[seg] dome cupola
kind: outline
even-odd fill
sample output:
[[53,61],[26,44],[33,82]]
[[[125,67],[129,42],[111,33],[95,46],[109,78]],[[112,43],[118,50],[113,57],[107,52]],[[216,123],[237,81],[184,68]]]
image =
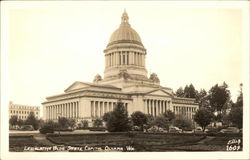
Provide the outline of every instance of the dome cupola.
[[129,23],[129,19],[128,15],[125,10],[121,18],[121,23],[118,29],[115,30],[111,36],[109,42],[108,46],[113,45],[111,44],[122,43],[135,43],[143,46],[141,40],[141,39],[138,33],[131,27]]
[[108,45],[104,51],[105,57],[105,62],[104,81],[112,79],[120,79],[125,77],[120,75],[125,75],[126,79],[143,80],[148,80],[147,75],[147,71],[145,67],[146,50],[143,45],[140,37],[138,33],[131,27],[129,23],[129,19],[128,15],[125,10],[121,18],[121,23],[118,29],[113,32],[110,38]]

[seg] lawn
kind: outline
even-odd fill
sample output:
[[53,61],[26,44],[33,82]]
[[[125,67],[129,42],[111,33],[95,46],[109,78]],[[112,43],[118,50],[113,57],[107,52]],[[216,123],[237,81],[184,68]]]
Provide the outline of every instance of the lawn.
[[61,144],[75,146],[83,146],[87,145],[94,146],[124,146],[131,145],[135,147],[137,151],[140,151],[145,149],[146,148],[154,146],[170,146],[184,144],[193,144],[205,138],[205,136],[203,135],[192,135],[188,134],[184,135],[172,134],[163,134],[141,133],[121,133],[117,134],[109,133],[105,133],[101,134],[93,134],[71,135],[63,135],[59,136],[57,135],[53,135],[47,136],[47,139],[56,144]]
[[12,152],[20,152],[24,151],[25,146],[28,147],[43,146],[43,145],[36,141],[33,137],[34,136],[9,136],[9,151]]
[[[112,146],[115,147],[123,147],[130,146],[134,147],[136,152],[143,152],[147,151],[149,152],[156,151],[154,152],[179,151],[226,151],[229,140],[236,139],[241,141],[240,148],[240,152],[242,149],[242,135],[227,135],[229,134],[221,135],[216,135],[194,134],[180,134],[158,133],[146,133],[138,132],[128,133],[122,132],[120,133],[112,133],[72,134],[63,134],[59,136],[58,134],[51,134],[47,135],[47,139],[54,143],[55,145],[59,145],[81,147],[87,146],[98,147]],[[10,136],[9,140],[10,144],[10,151],[15,151],[19,152],[23,150],[25,146],[44,146],[34,139],[33,136]]]

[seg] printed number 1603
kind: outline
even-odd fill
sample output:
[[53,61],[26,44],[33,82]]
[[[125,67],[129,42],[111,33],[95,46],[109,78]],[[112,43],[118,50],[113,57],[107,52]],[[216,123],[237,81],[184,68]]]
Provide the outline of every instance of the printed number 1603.
[[227,145],[227,151],[236,151],[240,150],[240,146],[238,145]]

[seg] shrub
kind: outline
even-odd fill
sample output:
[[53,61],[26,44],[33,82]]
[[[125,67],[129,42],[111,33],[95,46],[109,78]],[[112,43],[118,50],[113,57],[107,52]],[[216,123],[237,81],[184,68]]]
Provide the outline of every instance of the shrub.
[[52,133],[54,133],[54,128],[51,126],[47,125],[43,127],[39,130],[41,134]]
[[87,120],[83,120],[82,122],[81,120],[83,128],[88,128],[89,125]]

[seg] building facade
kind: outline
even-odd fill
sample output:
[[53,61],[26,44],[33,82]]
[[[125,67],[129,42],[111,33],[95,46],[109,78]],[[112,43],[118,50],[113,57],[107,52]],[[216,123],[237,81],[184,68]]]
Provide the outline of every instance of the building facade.
[[107,112],[112,111],[119,99],[127,109],[129,115],[136,111],[140,111],[147,114],[157,116],[163,113],[167,110],[171,110],[176,114],[182,114],[191,120],[198,107],[194,99],[186,98],[180,98],[175,96],[171,88],[161,86],[157,74],[153,73],[148,77],[145,61],[147,51],[143,45],[139,34],[129,25],[129,18],[126,12],[124,12],[121,18],[121,23],[118,29],[114,31],[110,38],[108,45],[104,51],[105,61],[104,77],[102,78],[100,75],[96,75],[92,83],[80,82],[79,81],[75,82],[70,86],[61,94],[47,97],[45,102],[43,102],[44,120],[57,120],[59,116],[63,117],[74,118],[78,120],[87,120],[91,122],[93,119],[100,118]]
[[15,104],[12,102],[10,102],[9,105],[9,119],[12,116],[17,116],[18,118],[19,119],[26,120],[31,112],[33,112],[36,118],[39,119],[40,117],[40,107],[38,106],[33,106],[25,105]]

